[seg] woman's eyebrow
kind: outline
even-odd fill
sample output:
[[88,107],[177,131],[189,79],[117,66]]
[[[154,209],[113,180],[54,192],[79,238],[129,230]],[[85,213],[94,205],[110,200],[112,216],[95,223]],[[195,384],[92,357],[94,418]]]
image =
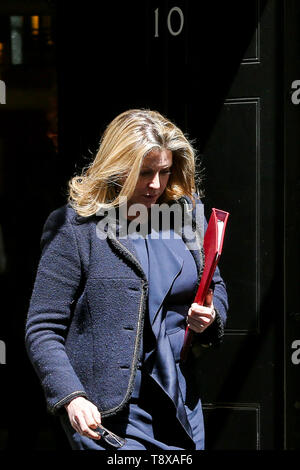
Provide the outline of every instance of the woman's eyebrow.
[[[143,166],[141,169],[141,171],[144,170],[156,170],[151,167],[147,166]],[[166,165],[161,167],[161,169],[165,169],[170,168],[172,167],[172,163],[171,165]]]

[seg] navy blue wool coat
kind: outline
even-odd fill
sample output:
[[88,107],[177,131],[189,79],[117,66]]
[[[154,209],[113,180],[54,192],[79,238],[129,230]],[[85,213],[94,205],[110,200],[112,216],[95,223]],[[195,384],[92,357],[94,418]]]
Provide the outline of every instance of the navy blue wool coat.
[[[118,239],[113,232],[108,231],[106,239],[100,239],[96,231],[99,216],[79,217],[70,205],[66,204],[50,214],[44,226],[41,241],[41,254],[29,307],[25,336],[27,352],[43,387],[49,411],[57,414],[66,403],[76,396],[85,396],[97,406],[102,416],[110,416],[122,409],[129,401],[133,390],[138,363],[149,291],[148,281],[138,260],[131,239]],[[214,278],[214,305],[217,313],[215,321],[201,334],[196,334],[194,344],[219,344],[223,338],[227,307],[227,297],[224,283],[217,268]],[[194,247],[191,251],[196,263],[200,283],[204,260],[202,246]],[[192,349],[186,367],[192,369],[195,362]],[[176,204],[192,203],[188,198],[181,198]],[[193,229],[196,223],[193,210]],[[197,230],[201,222],[197,221]],[[182,233],[183,240],[188,243]],[[198,198],[197,203],[202,204]]]

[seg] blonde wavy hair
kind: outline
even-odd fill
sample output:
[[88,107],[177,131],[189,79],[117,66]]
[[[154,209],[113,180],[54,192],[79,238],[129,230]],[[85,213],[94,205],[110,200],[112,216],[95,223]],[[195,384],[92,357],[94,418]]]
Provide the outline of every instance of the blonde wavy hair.
[[194,204],[194,195],[196,188],[195,180],[196,176],[196,153],[191,144],[180,129],[158,112],[144,109],[131,109],[120,114],[108,125],[100,141],[100,145],[95,158],[88,167],[83,168],[81,175],[72,177],[68,184],[68,202],[80,216],[87,216],[94,215],[100,208],[108,209],[119,205],[121,197],[131,198],[137,183],[143,159],[153,149],[170,150],[173,155],[173,165],[171,174],[164,192],[157,202],[161,203],[176,200],[185,195],[189,196]]

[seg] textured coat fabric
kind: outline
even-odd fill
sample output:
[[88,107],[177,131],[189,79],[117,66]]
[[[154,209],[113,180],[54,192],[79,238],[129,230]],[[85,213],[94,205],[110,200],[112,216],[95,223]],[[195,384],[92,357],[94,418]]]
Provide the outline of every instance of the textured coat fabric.
[[[173,231],[167,240],[163,238],[163,231],[153,233],[154,237],[132,240],[142,267],[149,281],[149,288],[148,310],[145,317],[143,341],[140,364],[137,371],[135,387],[128,405],[115,415],[103,418],[103,425],[119,436],[126,437],[126,444],[118,450],[145,450],[156,449],[171,450],[196,449],[201,451],[204,447],[204,427],[201,403],[197,394],[192,397],[192,392],[198,389],[189,382],[189,395],[185,391],[185,378],[181,377],[182,371],[173,366],[179,362],[179,354],[174,356],[174,351],[178,352],[183,341],[186,314],[193,299],[193,294],[198,277],[196,266],[193,257],[181,239],[173,239]],[[66,413],[61,420],[73,450],[109,450],[109,446],[103,439],[96,441],[76,433],[70,424]],[[154,305],[164,306],[157,312],[153,309]],[[156,338],[153,330],[161,332]],[[159,365],[162,357],[164,366]],[[160,234],[160,240],[155,236]]]
[[[106,239],[100,239],[97,233],[98,217],[80,218],[68,204],[51,213],[44,226],[41,242],[42,251],[29,308],[26,330],[26,345],[28,353],[43,386],[48,407],[51,412],[56,413],[74,396],[85,396],[97,406],[103,417],[115,414],[128,403],[134,386],[149,291],[148,280],[137,259],[133,243],[129,238],[118,240],[113,233],[108,233]],[[217,312],[216,321],[201,335],[196,335],[196,341],[214,344],[221,340],[226,317],[227,301],[225,286],[217,269],[214,279],[214,302]],[[203,254],[200,247],[191,251],[196,263],[200,282]],[[154,321],[152,327],[156,338],[162,333],[154,329],[158,322]],[[154,315],[162,314],[158,304],[154,309]],[[162,380],[157,371],[156,380]]]

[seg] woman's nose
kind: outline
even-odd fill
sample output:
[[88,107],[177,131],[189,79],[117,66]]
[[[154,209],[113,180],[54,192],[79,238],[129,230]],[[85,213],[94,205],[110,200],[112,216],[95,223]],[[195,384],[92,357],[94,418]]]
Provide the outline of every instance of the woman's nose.
[[149,187],[153,188],[154,189],[159,189],[160,187],[160,178],[159,173],[156,173],[153,177],[149,183]]

